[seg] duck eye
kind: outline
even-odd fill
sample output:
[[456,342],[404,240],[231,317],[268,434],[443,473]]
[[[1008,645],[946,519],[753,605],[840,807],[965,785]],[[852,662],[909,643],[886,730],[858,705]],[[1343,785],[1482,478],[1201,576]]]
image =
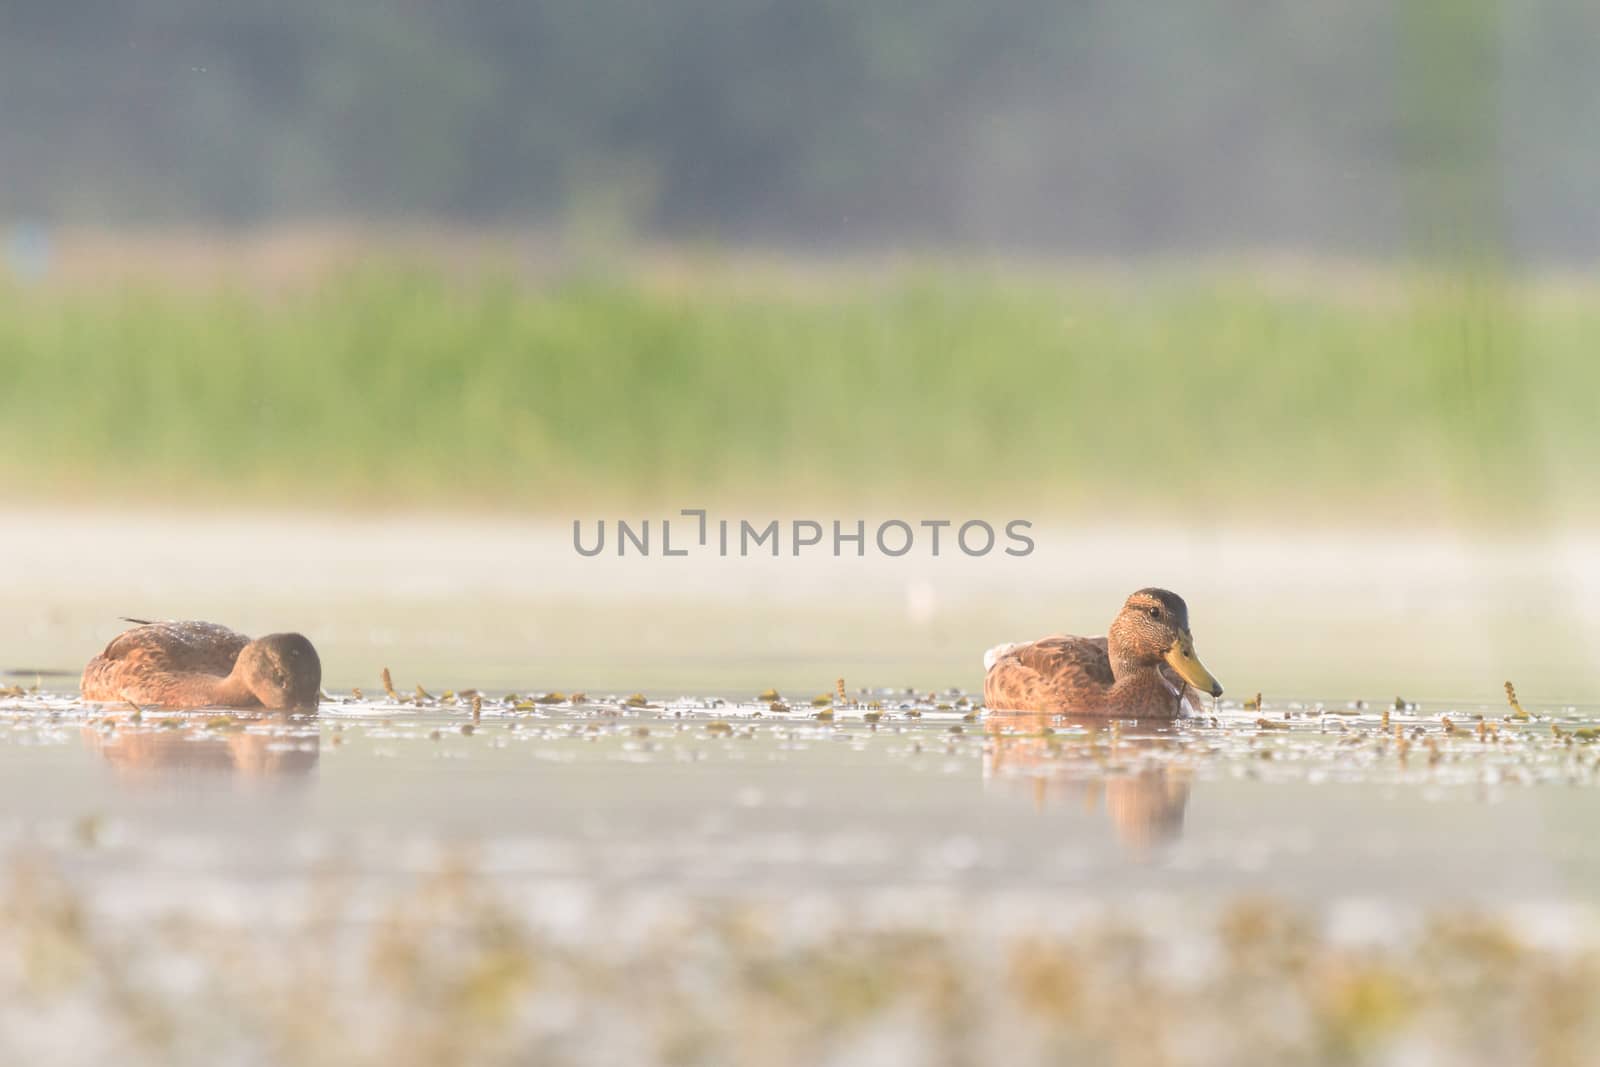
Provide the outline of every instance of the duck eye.
[[1161,615],[1161,608],[1153,606],[1147,609],[1149,616],[1153,619],[1159,619]]

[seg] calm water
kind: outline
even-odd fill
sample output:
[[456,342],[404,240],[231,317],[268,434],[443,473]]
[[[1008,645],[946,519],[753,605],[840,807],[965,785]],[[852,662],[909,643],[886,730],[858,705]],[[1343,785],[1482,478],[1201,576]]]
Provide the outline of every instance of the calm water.
[[[758,705],[689,700],[643,709],[604,704],[508,710],[491,701],[474,729],[466,707],[328,704],[316,718],[268,719],[147,714],[137,723],[48,697],[8,701],[0,763],[0,822],[7,844],[68,846],[74,870],[113,889],[121,907],[193,896],[194,883],[225,887],[229,905],[334,858],[363,879],[400,878],[436,860],[438,848],[470,845],[496,877],[532,899],[551,884],[593,892],[666,887],[695,893],[917,888],[1107,897],[1148,891],[1194,897],[1260,891],[1317,901],[1365,895],[1391,900],[1589,898],[1600,886],[1600,844],[1591,832],[1600,746],[1556,737],[1594,723],[1579,710],[1513,723],[1497,708],[1389,711],[1271,705],[1260,713],[1225,705],[1213,723],[1099,725],[1026,715],[986,715],[885,694],[876,713],[841,706],[827,723],[803,703],[782,714]],[[1499,736],[1475,733],[1484,714]]]
[[[826,710],[695,699],[635,708],[614,697],[567,705],[487,698],[476,721],[466,703],[341,700],[298,718],[105,713],[62,694],[0,699],[0,852],[10,864],[0,906],[0,1041],[9,1061],[280,1062],[864,1063],[1108,1057],[1125,1062],[1223,1063],[1282,1054],[1322,1063],[1420,1046],[1425,1062],[1494,1062],[1507,1041],[1589,1042],[1594,1015],[1514,1015],[1486,1045],[1470,1036],[1481,1009],[1453,984],[1466,979],[1500,1010],[1554,996],[1591,998],[1600,967],[1600,849],[1592,829],[1600,770],[1599,716],[1586,709],[1432,708],[1222,704],[1215,719],[1174,724],[1100,724],[978,712],[961,696],[876,692]],[[1159,1028],[1120,1019],[1128,1004],[1155,995],[1169,1006]],[[1263,996],[1286,1012],[1280,1034],[1248,1022]]]

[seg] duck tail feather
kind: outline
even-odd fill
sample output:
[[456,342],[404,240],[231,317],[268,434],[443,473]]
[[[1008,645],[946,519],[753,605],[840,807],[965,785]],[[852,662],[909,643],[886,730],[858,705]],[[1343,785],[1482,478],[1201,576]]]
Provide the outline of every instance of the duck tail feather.
[[1016,648],[1020,647],[1026,642],[1013,642],[995,646],[986,651],[983,658],[985,672],[991,670],[996,662]]

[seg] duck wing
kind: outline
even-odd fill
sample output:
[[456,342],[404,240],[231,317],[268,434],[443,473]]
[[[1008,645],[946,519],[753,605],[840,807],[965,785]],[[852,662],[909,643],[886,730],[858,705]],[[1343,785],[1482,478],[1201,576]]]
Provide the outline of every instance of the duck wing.
[[112,640],[98,659],[127,666],[138,665],[139,669],[224,676],[230,673],[240,653],[250,640],[247,636],[215,623],[199,621],[168,621],[142,624],[124,632]]
[[1087,684],[1105,686],[1113,685],[1114,677],[1109,660],[1107,636],[1085,637],[1066,635],[1056,635],[1015,647],[1008,658],[1013,658],[1026,667],[1050,677],[1068,676],[1081,679]]
[[1008,646],[996,656],[985,677],[985,703],[987,707],[1026,710],[1069,711],[1094,703],[1097,696],[1114,684],[1107,647],[1107,638],[1056,635],[1033,642]]

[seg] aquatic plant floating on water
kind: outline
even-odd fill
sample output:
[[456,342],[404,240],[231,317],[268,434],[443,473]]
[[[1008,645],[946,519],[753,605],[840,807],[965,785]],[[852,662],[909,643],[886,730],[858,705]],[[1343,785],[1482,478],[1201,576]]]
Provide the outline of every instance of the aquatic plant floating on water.
[[1510,718],[1517,721],[1528,721],[1531,717],[1528,712],[1523,708],[1518,700],[1513,683],[1508,679],[1504,684],[1508,704],[1513,709]]

